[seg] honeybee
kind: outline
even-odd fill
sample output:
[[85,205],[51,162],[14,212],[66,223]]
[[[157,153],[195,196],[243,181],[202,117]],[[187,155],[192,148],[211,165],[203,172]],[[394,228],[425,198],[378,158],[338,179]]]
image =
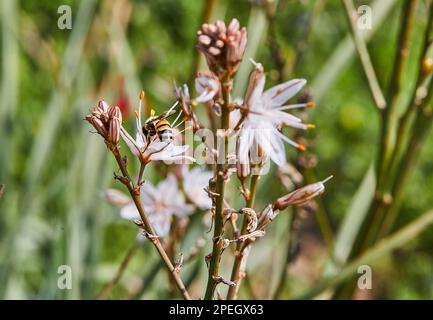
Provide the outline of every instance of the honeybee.
[[176,112],[173,108],[178,104],[176,104],[167,111],[160,115],[156,116],[154,110],[151,111],[151,118],[147,119],[142,128],[143,134],[149,139],[153,138],[156,134],[161,142],[168,142],[173,140],[173,134],[172,125],[165,119],[172,115]]

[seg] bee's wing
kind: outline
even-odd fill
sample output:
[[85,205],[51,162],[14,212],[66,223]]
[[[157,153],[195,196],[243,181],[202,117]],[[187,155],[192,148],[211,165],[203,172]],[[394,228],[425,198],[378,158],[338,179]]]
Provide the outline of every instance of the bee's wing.
[[169,110],[165,112],[158,116],[156,116],[155,115],[154,120],[160,120],[165,119],[170,116],[174,114],[177,111],[175,110]]

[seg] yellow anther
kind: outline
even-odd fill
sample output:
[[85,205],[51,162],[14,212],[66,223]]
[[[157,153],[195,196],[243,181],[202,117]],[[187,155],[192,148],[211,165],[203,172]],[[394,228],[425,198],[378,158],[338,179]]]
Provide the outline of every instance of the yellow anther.
[[305,107],[308,108],[314,108],[315,107],[315,103],[313,102],[307,102]]
[[155,110],[153,109],[151,109],[150,114],[151,117],[155,116]]
[[146,93],[142,90],[140,93],[140,97],[139,95],[140,100],[144,100],[145,94]]
[[297,146],[298,150],[302,151],[306,151],[306,146],[304,144],[300,144]]
[[306,125],[307,129],[312,129],[316,128],[316,125],[314,124],[308,124]]
[[264,151],[262,147],[260,146],[258,146],[258,155],[259,157],[263,157],[264,155]]
[[138,111],[135,110],[134,113],[136,118],[139,118],[139,114]]

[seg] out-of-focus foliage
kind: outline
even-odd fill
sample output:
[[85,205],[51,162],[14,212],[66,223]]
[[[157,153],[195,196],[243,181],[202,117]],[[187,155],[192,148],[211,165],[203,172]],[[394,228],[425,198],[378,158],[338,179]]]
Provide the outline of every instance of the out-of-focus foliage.
[[[102,199],[101,192],[111,186],[122,188],[111,179],[116,167],[102,143],[82,119],[92,105],[103,96],[110,104],[125,103],[124,118],[130,126],[142,87],[157,111],[165,109],[173,100],[173,81],[184,83],[190,81],[195,53],[195,33],[199,26],[205,1],[187,0],[135,1],[122,0],[108,1],[23,1],[3,0],[1,7],[1,77],[2,85],[0,111],[0,183],[7,185],[0,203],[0,298],[92,298],[113,275],[122,258],[135,241],[136,231],[133,225],[119,218],[118,209],[110,206]],[[307,136],[312,142],[308,154],[318,155],[318,165],[308,173],[316,180],[333,174],[322,200],[333,226],[337,230],[364,175],[375,158],[378,141],[379,120],[358,58],[352,53],[350,61],[341,71],[312,111],[308,111],[309,121],[316,124],[318,128]],[[279,0],[274,25],[281,54],[289,68],[302,41],[304,53],[292,73],[283,73],[283,80],[300,76],[312,84],[338,46],[350,34],[340,1],[325,1],[309,32],[310,16],[317,5],[317,1],[297,0]],[[431,250],[433,235],[431,231],[383,261],[377,271],[378,286],[373,296],[388,298],[433,298],[433,258]],[[273,225],[266,240],[259,241],[252,251],[249,269],[257,297],[267,298],[277,284],[289,234],[289,213],[279,215],[280,223]],[[291,267],[283,297],[293,297],[320,275],[327,252],[312,214],[305,213],[298,223],[300,255]],[[153,248],[145,242],[110,298],[167,298],[165,271],[153,272],[158,260]],[[213,17],[228,20],[235,17],[261,39],[259,48],[252,57],[263,64],[268,73],[268,86],[276,83],[278,73],[267,40],[267,29],[256,29],[250,16],[266,14],[252,1],[222,1],[217,1]],[[431,207],[433,200],[433,143],[429,141],[409,188],[398,222],[402,226]],[[387,85],[396,44],[397,28],[401,5],[398,0],[367,45],[382,87]],[[275,169],[262,179],[257,201],[259,207],[287,191],[275,179]],[[207,246],[197,262],[187,266],[184,271],[185,278],[197,271],[200,275],[192,290],[197,298],[202,292],[206,277],[203,255],[211,250]],[[59,5],[71,5],[73,18],[72,30],[60,30],[57,25]],[[58,269],[60,265],[72,266],[72,290],[57,289]],[[186,253],[198,236],[205,231],[200,225],[202,216],[192,222],[192,231],[182,244]],[[149,170],[145,176],[154,182],[162,178],[156,171]],[[299,156],[295,150],[287,150],[294,163]],[[247,289],[243,289],[240,297],[252,297]],[[421,36],[413,38],[413,46],[419,46]],[[233,187],[230,197],[239,197],[238,190]],[[415,28],[420,28],[425,22],[419,19]],[[273,288],[268,289],[270,275]],[[408,89],[415,84],[407,82]]]

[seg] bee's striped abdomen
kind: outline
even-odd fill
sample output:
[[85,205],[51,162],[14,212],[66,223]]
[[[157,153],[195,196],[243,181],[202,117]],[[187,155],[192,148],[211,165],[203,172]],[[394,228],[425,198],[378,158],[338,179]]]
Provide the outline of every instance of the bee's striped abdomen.
[[173,136],[172,130],[171,126],[167,120],[161,120],[156,123],[155,124],[156,131],[161,142],[172,140]]

